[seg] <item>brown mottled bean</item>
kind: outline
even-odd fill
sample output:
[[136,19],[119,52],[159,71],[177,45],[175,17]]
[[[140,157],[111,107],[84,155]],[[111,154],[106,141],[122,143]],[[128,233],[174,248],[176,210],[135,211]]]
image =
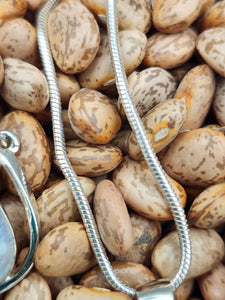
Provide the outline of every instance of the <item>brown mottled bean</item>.
[[24,16],[26,12],[27,8],[27,1],[25,0],[1,0],[0,3],[0,25],[13,18]]
[[209,187],[202,192],[196,197],[191,206],[188,214],[190,222],[194,225],[201,228],[214,228],[224,223],[225,223],[225,183],[223,182]]
[[156,243],[161,237],[161,226],[159,222],[144,217],[134,213],[130,213],[130,217],[134,238],[134,243],[132,247],[127,254],[114,257],[115,261],[121,261],[134,262],[144,264],[148,266],[150,262],[151,253]]
[[[89,144],[80,140],[75,140],[66,142],[67,154],[69,159],[75,171],[78,175],[85,176],[94,177],[105,174],[111,171],[116,168],[122,159],[122,154],[121,150],[117,147],[113,146],[109,144],[105,145],[95,145]],[[53,162],[57,163],[56,161]]]
[[[114,75],[111,60],[109,48],[109,43],[108,36],[102,36],[98,52],[95,59],[89,67],[83,72],[78,76],[78,80],[81,86],[86,88],[95,89],[106,88],[110,82],[114,83]],[[136,68],[140,65],[144,57],[146,47],[147,39],[145,34],[140,31],[136,30],[123,30],[119,32],[120,50],[125,69],[126,74],[130,74]]]
[[199,277],[198,279],[198,283],[201,293],[203,296],[205,300],[212,300],[214,299],[219,300],[223,300],[225,297],[225,280],[224,282],[225,274],[225,266],[222,264],[220,264],[217,266],[212,270],[208,273]]
[[224,0],[216,3],[208,8],[203,15],[199,20],[197,23],[198,24],[198,28],[202,31],[212,27],[225,27],[225,2]]
[[225,175],[225,138],[223,134],[212,129],[208,128],[199,128],[201,129],[196,129],[189,132],[185,132],[178,135],[175,140],[171,142],[167,149],[162,155],[161,160],[162,165],[167,173],[173,178],[186,186],[206,187],[209,185],[217,183],[224,179]]
[[100,235],[103,242],[109,252],[115,255],[121,255],[125,254],[130,250],[133,245],[133,235],[131,223],[127,208],[124,200],[120,192],[113,182],[109,180],[102,180],[96,187],[95,193],[93,201],[95,218],[97,223]]
[[39,65],[39,57],[37,47],[37,36],[35,27],[26,20],[21,18],[17,18],[8,21],[0,27],[0,41],[1,39],[0,48],[0,54],[4,57],[9,57],[18,58],[37,66]]
[[202,0],[194,0],[196,1],[188,0],[170,0],[166,1],[162,0],[158,0],[154,2],[152,13],[153,22],[154,26],[158,31],[166,33],[175,33],[185,29],[191,25],[195,21],[199,15],[202,7]]
[[69,101],[72,95],[80,89],[79,83],[73,75],[65,74],[63,72],[57,71],[56,73],[58,86],[60,94],[61,99],[61,103],[63,108],[67,108],[69,103]]
[[[112,267],[115,273],[121,281],[130,286],[134,288],[146,284],[151,281],[155,279],[155,277],[151,271],[145,266],[141,264],[132,262],[112,262]],[[99,266],[92,269],[83,275],[79,283],[80,285],[85,286],[91,288],[95,287],[99,287],[109,289],[113,289],[106,280]]]
[[177,67],[188,61],[194,53],[196,40],[197,35],[192,29],[188,28],[184,30],[177,33],[170,34],[166,34],[158,32],[152,35],[148,38],[146,51],[144,57],[143,64],[147,67],[157,66],[162,68],[169,69]]
[[29,300],[31,299],[36,300],[41,299],[46,300],[50,300],[52,299],[51,294],[51,292],[47,283],[45,279],[37,272],[32,272],[18,284],[6,293],[5,297],[3,298],[6,300]]
[[[194,278],[205,273],[209,271],[217,265],[222,259],[224,255],[224,243],[221,237],[215,230],[211,229],[207,229],[191,228],[190,232],[192,248],[192,259],[190,269],[186,279]],[[176,231],[172,231],[157,243],[153,251],[151,259],[154,269],[159,273],[162,278],[172,278],[177,270],[179,264],[181,252],[180,251],[178,235]]]
[[108,97],[97,91],[92,90],[84,88],[75,93],[70,99],[68,113],[71,126],[77,135],[85,141],[90,143],[99,144],[105,144],[109,143],[119,130],[121,126],[121,119],[115,105],[113,103]]
[[225,46],[225,28],[219,27],[214,27],[204,31],[197,37],[196,44],[196,48],[201,56],[208,65],[219,74],[224,77],[225,77],[225,54],[223,50]]
[[[155,152],[157,153],[166,147],[176,137],[183,127],[187,117],[187,107],[184,100],[170,99],[157,105],[151,110],[142,118],[142,122],[145,128],[148,138],[150,141]],[[128,153],[131,158],[136,159],[143,159],[143,155],[136,138],[134,133],[132,132],[128,140]]]
[[[33,191],[38,191],[44,185],[48,178],[50,171],[51,166],[50,153],[50,149],[46,135],[43,129],[37,120],[27,112],[19,111],[14,111],[7,114],[0,122],[0,130],[10,130],[16,134],[20,141],[20,149],[16,156],[20,163],[23,168],[25,175]],[[15,192],[15,188],[14,188],[10,179],[9,178],[8,183],[10,190]]]
[[225,126],[225,78],[221,77],[218,77],[216,81],[216,87],[214,97],[213,105],[213,109],[216,119],[221,126]]
[[59,294],[56,300],[101,300],[99,299],[106,300],[131,300],[131,298],[123,293],[115,292],[107,290],[103,290],[95,288],[90,288],[84,287],[77,285],[72,285],[62,290]]
[[36,251],[35,256],[35,266],[38,271],[42,274],[46,276],[54,277],[69,276],[81,273],[86,271],[95,265],[96,261],[93,253],[84,227],[82,223],[76,222],[69,222],[62,225],[58,226],[48,233],[41,241]]
[[[136,0],[132,1],[126,0],[118,0],[116,4],[118,19],[118,23],[120,30],[129,29],[136,29],[146,33],[148,32],[151,26],[151,8],[146,0]],[[106,25],[106,2],[103,0],[82,0],[82,3],[86,5],[97,17],[102,23]]]
[[78,139],[78,137],[76,133],[74,131],[71,126],[70,119],[69,121],[68,109],[62,109],[62,117],[64,133],[65,139],[66,141]]
[[[176,84],[175,80],[171,74],[165,70],[161,68],[157,67],[150,67],[152,68],[147,68],[140,72],[135,71],[129,75],[128,80],[128,86],[131,97],[134,104],[140,117],[142,117],[151,109],[156,105],[164,101],[173,97],[176,88]],[[118,102],[118,107],[121,115],[125,116],[122,106],[120,96]]]
[[[68,182],[64,179],[45,190],[37,200],[37,207],[39,215],[40,221],[40,234],[41,238],[45,236],[49,231],[58,226],[65,223],[75,221],[81,221],[80,214],[72,193],[71,189]],[[83,177],[79,177],[80,182],[89,201],[89,203],[92,199],[92,195],[95,189],[95,184],[93,180],[89,178]]]
[[63,2],[57,5],[51,12],[48,18],[48,34],[53,57],[57,65],[62,72],[69,74],[73,74],[84,71],[90,64],[93,60],[98,50],[100,40],[98,24],[88,9],[79,1],[69,1],[67,2]]
[[215,82],[214,73],[208,65],[200,65],[190,70],[184,77],[180,83],[175,93],[174,97],[178,99],[184,99],[188,109],[187,112],[187,117],[183,125],[183,130],[191,129],[190,130],[199,128],[203,123],[208,112],[212,102],[215,89]]
[[[126,156],[123,160],[121,164],[114,170],[112,178],[114,183],[116,184],[123,196],[126,203],[135,211],[139,214],[151,219],[156,220],[172,220],[172,215],[169,206],[166,200],[159,189],[155,179],[152,174],[145,161],[135,161]],[[173,180],[168,175],[168,178],[174,189],[183,206],[185,206],[186,200],[186,194],[182,186]]]
[[28,112],[36,113],[44,110],[47,105],[49,101],[49,93],[48,84],[46,79],[42,72],[34,66],[28,63],[16,58],[6,58],[3,60],[4,64],[4,70],[5,74],[3,83],[0,89],[0,93],[4,100],[11,106],[16,109],[20,110],[24,110]]

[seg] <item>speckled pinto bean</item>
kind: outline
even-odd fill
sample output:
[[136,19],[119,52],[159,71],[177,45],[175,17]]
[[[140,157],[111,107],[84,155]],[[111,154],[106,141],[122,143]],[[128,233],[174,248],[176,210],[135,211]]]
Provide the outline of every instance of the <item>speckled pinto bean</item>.
[[119,130],[121,126],[121,119],[115,105],[108,97],[97,91],[92,90],[84,88],[75,93],[70,99],[69,105],[69,109],[68,113],[71,126],[75,133],[81,138],[87,142],[98,144],[107,144],[116,134]]
[[48,33],[52,54],[57,65],[62,72],[70,74],[74,74],[85,70],[93,60],[98,50],[100,39],[98,26],[96,21],[90,11],[79,1],[69,1],[58,4],[56,8],[51,11],[48,20]]
[[225,78],[221,77],[218,77],[216,83],[216,87],[214,97],[213,106],[213,110],[216,118],[218,122],[221,126],[224,126],[225,124]]

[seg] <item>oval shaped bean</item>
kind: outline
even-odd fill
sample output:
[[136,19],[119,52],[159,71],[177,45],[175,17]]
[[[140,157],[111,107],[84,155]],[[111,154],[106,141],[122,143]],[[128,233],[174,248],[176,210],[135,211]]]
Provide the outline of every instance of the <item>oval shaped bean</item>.
[[107,144],[116,134],[119,130],[121,126],[121,119],[115,105],[113,103],[108,97],[97,91],[92,90],[84,88],[75,93],[70,99],[68,113],[70,122],[72,128],[78,136],[87,142],[97,144]]
[[134,243],[131,249],[126,254],[114,257],[115,261],[123,261],[139,263],[149,266],[151,253],[155,245],[160,238],[162,230],[161,227],[160,222],[149,219],[134,213],[130,213],[130,217],[134,239]]
[[188,28],[184,30],[177,33],[170,34],[166,34],[158,32],[152,35],[148,38],[146,50],[143,62],[144,65],[148,67],[157,66],[162,68],[169,69],[177,67],[188,61],[192,56],[194,52],[195,48],[196,39],[197,35],[192,29]]
[[[112,178],[114,183],[116,184],[123,196],[126,203],[135,211],[141,215],[154,220],[172,220],[172,215],[169,206],[166,200],[159,189],[155,179],[152,174],[145,161],[143,160],[138,162],[133,160],[126,156],[123,160],[119,167],[114,170]],[[186,200],[186,194],[183,187],[169,177],[168,178],[174,189],[183,206],[185,206]]]
[[[120,280],[129,286],[133,288],[137,288],[139,286],[146,284],[151,281],[155,279],[154,274],[145,266],[141,264],[132,262],[113,262],[111,263],[113,270]],[[99,266],[92,269],[83,275],[80,280],[79,284],[90,288],[99,287],[101,288],[112,289],[112,288],[106,280]]]
[[[83,72],[78,76],[78,80],[81,86],[86,88],[95,89],[105,88],[109,85],[114,83],[114,75],[111,60],[109,48],[109,43],[108,36],[102,36],[98,52],[94,60],[90,66]],[[131,73],[135,68],[139,66],[144,58],[147,40],[145,34],[140,31],[136,30],[124,30],[119,32],[120,49],[123,62],[126,74]]]
[[1,42],[0,47],[0,52],[3,57],[11,57],[20,59],[37,66],[39,65],[39,56],[37,46],[37,36],[35,27],[26,20],[22,18],[16,18],[11,20],[10,20],[4,24],[0,27],[0,38]]
[[175,33],[185,29],[188,27],[196,20],[200,13],[202,6],[201,0],[195,0],[194,2],[191,0],[170,0],[166,1],[162,0],[158,0],[154,2],[152,13],[153,22],[154,26],[158,31],[166,33]]
[[28,112],[36,113],[44,110],[47,105],[49,101],[49,93],[48,84],[46,79],[42,72],[34,66],[30,64],[19,59],[13,58],[4,58],[4,70],[5,74],[3,83],[0,90],[1,95],[6,102],[11,106],[19,110],[24,110]]
[[[184,100],[170,99],[157,105],[151,110],[142,118],[142,122],[146,131],[148,137],[156,154],[163,149],[176,137],[183,126],[187,117],[187,107]],[[128,140],[128,152],[130,157],[134,159],[143,159],[143,155],[136,138],[134,132],[132,132]]]
[[190,222],[194,225],[198,227],[205,228],[214,228],[224,223],[225,221],[225,183],[223,182],[209,187],[202,192],[196,197],[191,206],[188,214]]
[[76,222],[69,222],[62,225],[58,226],[51,231],[43,238],[38,247],[35,254],[35,266],[38,271],[43,275],[52,277],[69,276],[81,273],[86,271],[95,265],[96,261],[93,253],[84,227],[82,223]]
[[114,292],[106,290],[96,289],[98,288],[93,289],[76,285],[72,285],[62,290],[58,295],[56,300],[97,300],[101,299],[108,300],[130,300],[132,299],[128,296],[124,294],[118,292]]
[[[152,68],[147,68],[140,72],[135,71],[129,75],[128,80],[128,86],[131,97],[134,104],[140,117],[142,117],[151,109],[156,105],[168,99],[172,98],[175,92],[176,88],[176,82],[172,75],[164,69],[157,67],[150,67]],[[118,103],[118,108],[121,115],[125,117],[125,113],[122,107],[121,100],[119,96]]]
[[206,30],[201,33],[197,38],[196,43],[196,48],[198,51],[200,55],[209,66],[219,74],[224,77],[225,77],[225,54],[223,50],[225,46],[225,28],[218,27],[214,27]]
[[70,1],[66,2],[63,2],[57,5],[51,12],[48,18],[48,36],[53,57],[57,65],[62,72],[69,74],[73,74],[84,71],[90,64],[93,60],[98,50],[100,40],[99,29],[96,21],[88,9],[79,1]]
[[200,128],[191,131],[182,133],[177,136],[175,140],[171,142],[167,149],[163,154],[161,158],[161,163],[166,172],[173,178],[186,186],[208,187],[208,185],[217,183],[224,179],[225,175],[225,138],[223,134],[215,130],[208,128]]
[[[108,173],[114,169],[118,166],[122,159],[122,154],[121,150],[117,147],[113,146],[109,144],[105,145],[95,145],[89,144],[80,140],[73,140],[66,143],[67,154],[70,161],[74,169],[77,174],[83,176],[94,177]],[[56,161],[53,162],[57,163]]]
[[[39,215],[40,221],[40,238],[44,237],[49,231],[56,227],[65,223],[70,222],[81,221],[80,214],[69,184],[66,179],[64,179],[45,190],[37,200],[37,207]],[[85,177],[78,176],[78,178],[81,184],[85,194],[90,202],[92,199],[92,195],[95,189],[96,184],[92,179]]]
[[25,0],[1,0],[0,3],[0,25],[13,18],[24,16],[27,10],[27,1]]
[[203,296],[205,300],[211,300],[215,299],[218,300],[223,300],[225,297],[225,284],[224,280],[225,272],[225,266],[222,264],[220,264],[217,266],[212,270],[208,273],[199,277],[198,280],[198,285]]
[[109,252],[115,255],[121,255],[126,254],[133,245],[133,235],[131,223],[127,208],[123,198],[120,192],[113,182],[109,180],[102,180],[97,186],[96,188],[93,202],[94,206],[94,212],[100,235],[103,242]]
[[27,300],[32,299],[37,300],[41,298],[41,299],[46,300],[50,300],[52,299],[51,294],[51,292],[47,283],[45,279],[37,272],[31,272],[30,274],[19,283],[7,292],[4,298],[4,299],[9,300]]
[[174,97],[178,99],[185,99],[186,104],[188,109],[187,112],[187,117],[183,125],[183,130],[191,129],[190,130],[196,129],[200,127],[204,121],[209,110],[210,106],[212,102],[215,89],[215,82],[214,73],[211,68],[204,64],[205,65],[200,65],[190,70],[184,77],[180,83],[175,93]]
[[[33,191],[37,191],[42,188],[46,182],[48,178],[50,172],[51,164],[50,149],[48,141],[45,133],[43,129],[37,120],[27,112],[19,111],[14,111],[7,114],[0,122],[0,130],[10,130],[16,134],[20,141],[20,150],[16,155],[24,171],[26,177]],[[8,179],[7,183],[11,191],[15,193],[15,189],[10,179]]]
[[225,124],[225,78],[221,77],[218,77],[216,81],[216,85],[214,97],[213,106],[213,111],[215,115],[216,119],[221,126],[224,126]]
[[[118,20],[118,25],[120,30],[129,29],[136,29],[141,31],[145,33],[148,32],[151,26],[151,8],[149,4],[146,0],[136,0],[132,1],[126,0],[119,0],[116,4]],[[97,17],[105,26],[106,24],[106,2],[103,0],[82,0],[82,3],[88,7]]]
[[[211,229],[207,229],[191,228],[190,232],[192,248],[192,259],[190,269],[187,275],[186,279],[194,278],[203,274],[209,271],[215,267],[222,259],[224,255],[224,243],[221,237],[215,230]],[[157,272],[163,278],[171,278],[175,274],[177,269],[179,265],[181,255],[180,251],[178,235],[176,231],[172,231],[166,236],[158,242],[153,251],[151,260],[154,268]]]

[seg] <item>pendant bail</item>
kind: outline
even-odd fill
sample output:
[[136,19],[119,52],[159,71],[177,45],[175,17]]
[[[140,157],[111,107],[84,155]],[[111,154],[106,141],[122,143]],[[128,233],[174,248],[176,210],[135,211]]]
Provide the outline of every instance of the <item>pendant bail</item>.
[[158,280],[152,281],[149,283],[145,285],[141,286],[136,289],[136,297],[133,299],[138,300],[174,300],[173,290],[171,284],[171,283],[169,280],[161,279]]

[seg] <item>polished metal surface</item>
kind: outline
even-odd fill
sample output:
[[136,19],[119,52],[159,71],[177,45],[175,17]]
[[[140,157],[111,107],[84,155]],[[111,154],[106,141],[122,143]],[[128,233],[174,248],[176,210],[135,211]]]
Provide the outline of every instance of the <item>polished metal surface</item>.
[[[14,286],[25,277],[33,266],[33,258],[38,242],[39,231],[36,211],[35,204],[35,199],[30,189],[22,169],[19,162],[14,154],[18,151],[19,147],[19,141],[16,135],[9,131],[0,131],[0,166],[4,168],[15,187],[22,202],[24,206],[28,222],[30,234],[30,245],[29,252],[25,260],[22,265],[16,268],[12,268],[10,273],[8,275],[4,280],[0,279],[0,294],[6,291]],[[7,226],[7,221],[4,219],[5,215],[1,214],[1,226]],[[1,248],[6,245],[2,244],[0,246]],[[0,239],[0,243],[4,240]],[[13,238],[12,233],[11,234],[11,238]],[[15,243],[15,240],[12,242]],[[3,258],[7,259],[8,257]]]
[[[106,279],[111,285],[115,289],[127,294],[132,297],[136,297],[136,291],[123,283],[119,280],[113,271],[100,238],[94,218],[88,202],[81,185],[71,165],[66,153],[62,119],[60,94],[59,93],[54,65],[47,35],[47,19],[51,9],[59,2],[56,0],[49,0],[44,5],[38,14],[37,23],[38,45],[46,77],[48,81],[50,93],[50,101],[52,116],[52,122],[54,141],[55,155],[62,172],[69,183],[81,215],[93,250],[95,254],[101,269]],[[132,127],[135,132],[144,155],[144,156],[157,180],[166,198],[169,202],[176,224],[179,233],[182,257],[179,269],[177,273],[172,280],[170,286],[170,290],[177,288],[183,281],[189,269],[191,258],[191,250],[189,233],[185,215],[180,203],[170,185],[154,153],[130,98],[126,82],[126,77],[124,73],[120,56],[117,38],[117,26],[115,10],[115,0],[108,1],[108,27],[111,49],[117,87],[123,102],[124,109],[127,115]]]
[[168,280],[157,280],[149,283],[136,289],[136,296],[135,300],[174,300],[173,292],[171,284],[172,283]]

